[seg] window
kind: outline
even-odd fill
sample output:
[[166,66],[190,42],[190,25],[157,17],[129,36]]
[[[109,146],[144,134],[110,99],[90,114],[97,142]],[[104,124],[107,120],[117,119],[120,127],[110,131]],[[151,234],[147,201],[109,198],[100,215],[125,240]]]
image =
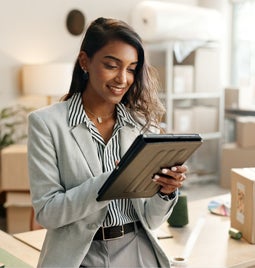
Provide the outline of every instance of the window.
[[255,36],[254,32],[255,18],[255,0],[245,0],[241,1],[233,0],[233,33],[232,68],[232,72],[231,79],[232,84],[240,89],[240,106],[255,106]]

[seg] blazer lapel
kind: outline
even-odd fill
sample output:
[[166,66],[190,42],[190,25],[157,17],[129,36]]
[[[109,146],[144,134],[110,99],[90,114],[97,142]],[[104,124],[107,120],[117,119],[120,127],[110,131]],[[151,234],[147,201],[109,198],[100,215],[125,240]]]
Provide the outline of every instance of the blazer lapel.
[[[102,169],[101,164],[98,158],[96,145],[95,144],[92,139],[91,135],[87,128],[82,124],[80,124],[72,129],[71,131],[88,164],[90,168],[91,172],[94,176],[98,176],[102,173]],[[123,156],[137,136],[140,134],[139,130],[136,128],[132,128],[124,126],[120,131],[121,154],[121,158]]]
[[129,148],[135,139],[140,133],[138,129],[134,127],[132,128],[125,126],[122,128],[121,128],[120,132],[121,154],[121,158]]
[[92,174],[96,176],[100,175],[102,173],[102,169],[101,164],[98,158],[96,145],[95,144],[92,139],[91,135],[87,128],[82,124],[80,124],[72,129],[71,131],[73,135],[89,166]]

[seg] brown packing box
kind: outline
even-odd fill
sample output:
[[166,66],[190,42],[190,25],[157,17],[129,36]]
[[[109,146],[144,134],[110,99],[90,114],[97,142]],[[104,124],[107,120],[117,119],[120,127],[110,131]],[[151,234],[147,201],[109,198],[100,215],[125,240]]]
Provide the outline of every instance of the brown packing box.
[[244,168],[240,169],[232,169],[231,174],[231,227],[232,227],[238,230],[242,233],[244,239],[246,239],[250,244],[255,244],[255,168]]
[[192,132],[193,120],[193,109],[191,108],[175,108],[174,111],[174,131],[176,132],[183,133]]
[[15,233],[25,232],[30,231],[31,220],[32,214],[32,207],[31,200],[29,192],[7,192],[6,195],[6,202],[4,205],[6,209],[7,227],[7,232],[12,234]]
[[228,109],[238,108],[239,106],[239,88],[225,88],[224,92],[225,108]]
[[24,144],[14,144],[16,145],[11,145],[5,148],[1,152],[1,171],[0,190],[5,191],[14,191],[18,190],[25,191],[30,189],[29,184],[29,180],[27,162],[27,146]]
[[242,117],[237,117],[236,122],[236,140],[237,144],[241,147],[255,147],[255,135],[254,137],[255,129],[255,116],[240,116]]
[[208,106],[199,105],[195,107],[183,108],[175,108],[174,111],[174,130],[175,132],[186,133],[190,132],[203,133],[214,132],[218,131],[218,113],[216,108]]
[[212,106],[208,106],[198,105],[194,107],[193,108],[194,119],[193,124],[193,132],[202,133],[215,132],[219,130],[218,123],[218,115],[217,108]]
[[240,147],[235,143],[230,143],[226,144],[223,144],[222,148],[221,157],[221,168],[220,183],[221,187],[230,189],[231,185],[230,181],[231,175],[231,169],[233,168],[237,168],[254,167],[255,165],[255,148],[244,148]]

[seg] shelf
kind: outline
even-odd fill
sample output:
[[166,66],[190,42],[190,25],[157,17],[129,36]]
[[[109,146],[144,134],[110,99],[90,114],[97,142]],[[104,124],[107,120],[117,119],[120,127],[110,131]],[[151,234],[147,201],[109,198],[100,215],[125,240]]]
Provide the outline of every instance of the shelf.
[[[185,93],[181,93],[183,94],[177,93],[172,93],[170,96],[171,99],[175,100],[192,99],[218,99],[222,97],[222,92],[218,91],[219,92],[203,92]],[[166,93],[162,92],[159,92],[159,95],[162,99],[166,97]]]
[[172,95],[172,99],[176,100],[185,99],[210,99],[214,98],[216,99],[221,97],[222,95],[223,94],[219,91],[217,92],[203,92],[185,93],[181,94],[179,93],[177,94],[173,93]]
[[200,133],[201,137],[205,140],[218,139],[222,137],[222,136],[221,132],[214,132],[210,133]]
[[[220,78],[220,51],[218,46],[214,44],[206,44],[191,53],[181,62],[177,62],[174,51],[176,39],[171,42],[162,42],[150,44],[146,44],[148,50],[150,62],[158,71],[162,87],[159,96],[166,108],[166,114],[161,125],[168,133],[188,133],[195,132],[200,134],[204,141],[204,143],[199,153],[193,155],[190,162],[192,169],[207,171],[211,174],[216,174],[220,168],[220,157],[224,119],[224,96]],[[200,175],[206,175],[205,173]]]

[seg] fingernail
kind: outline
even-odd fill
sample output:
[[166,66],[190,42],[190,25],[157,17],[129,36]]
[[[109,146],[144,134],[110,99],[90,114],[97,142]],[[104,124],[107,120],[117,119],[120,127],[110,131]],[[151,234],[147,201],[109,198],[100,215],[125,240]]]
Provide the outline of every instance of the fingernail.
[[166,174],[168,170],[167,169],[163,169],[160,171],[164,174]]
[[160,176],[158,175],[154,175],[153,180],[156,180],[160,178]]
[[172,167],[171,170],[173,171],[177,171],[177,167]]

